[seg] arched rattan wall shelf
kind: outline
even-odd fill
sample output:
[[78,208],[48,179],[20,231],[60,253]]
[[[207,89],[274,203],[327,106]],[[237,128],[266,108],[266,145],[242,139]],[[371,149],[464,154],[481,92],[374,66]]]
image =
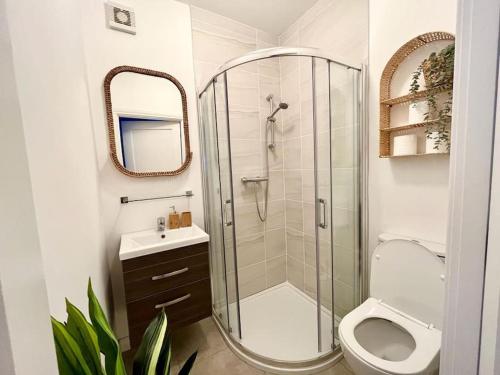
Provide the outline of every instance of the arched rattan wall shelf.
[[[393,105],[410,103],[414,100],[426,97],[427,90],[418,91],[416,94],[410,94],[398,97],[391,97],[391,82],[394,74],[400,65],[408,56],[419,48],[436,41],[455,41],[454,35],[446,32],[430,32],[417,36],[398,49],[388,62],[385,67],[382,74],[380,84],[380,103],[379,156],[382,158],[391,157],[391,133],[427,126],[426,123],[411,124],[397,127],[390,127],[390,122],[391,108]],[[444,87],[437,89],[432,89],[439,92],[449,90],[449,88]]]

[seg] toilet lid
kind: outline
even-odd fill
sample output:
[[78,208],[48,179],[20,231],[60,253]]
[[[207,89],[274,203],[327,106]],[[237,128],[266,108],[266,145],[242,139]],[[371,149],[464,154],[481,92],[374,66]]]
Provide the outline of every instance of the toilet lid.
[[442,326],[444,295],[444,283],[445,265],[438,257],[425,247],[412,241],[396,239],[385,242],[377,246],[372,256],[371,265],[370,296],[380,300],[387,305],[403,312],[427,324],[432,324],[440,330]]

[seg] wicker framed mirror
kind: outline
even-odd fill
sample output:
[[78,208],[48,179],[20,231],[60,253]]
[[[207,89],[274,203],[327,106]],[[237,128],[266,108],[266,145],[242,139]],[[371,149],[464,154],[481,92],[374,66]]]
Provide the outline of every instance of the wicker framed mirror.
[[125,175],[133,177],[148,177],[171,176],[179,175],[189,167],[192,159],[192,153],[190,148],[189,131],[186,94],[184,88],[176,78],[166,73],[132,66],[118,66],[109,71],[104,80],[104,90],[110,154],[112,160],[117,169]]

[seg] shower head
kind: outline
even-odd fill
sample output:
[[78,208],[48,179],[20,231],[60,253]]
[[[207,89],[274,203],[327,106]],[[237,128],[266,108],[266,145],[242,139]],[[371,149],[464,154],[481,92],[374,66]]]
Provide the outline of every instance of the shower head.
[[286,109],[288,108],[288,104],[283,102],[280,102],[278,106],[267,118],[268,120],[272,120],[278,111],[282,109]]

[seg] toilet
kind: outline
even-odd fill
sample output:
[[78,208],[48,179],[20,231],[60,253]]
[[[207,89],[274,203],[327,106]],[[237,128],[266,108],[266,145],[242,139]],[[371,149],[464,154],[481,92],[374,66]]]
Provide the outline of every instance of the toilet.
[[443,314],[445,267],[443,259],[426,246],[407,239],[392,239],[378,244],[372,255],[370,273],[370,296],[365,302],[344,317],[339,326],[339,338],[345,359],[357,375],[401,374],[414,375],[439,373],[439,359]]

